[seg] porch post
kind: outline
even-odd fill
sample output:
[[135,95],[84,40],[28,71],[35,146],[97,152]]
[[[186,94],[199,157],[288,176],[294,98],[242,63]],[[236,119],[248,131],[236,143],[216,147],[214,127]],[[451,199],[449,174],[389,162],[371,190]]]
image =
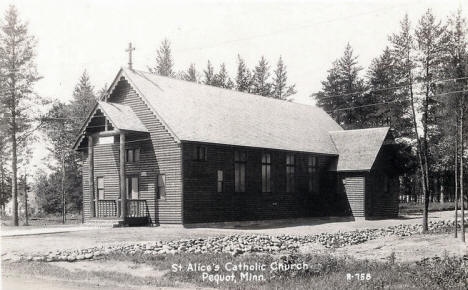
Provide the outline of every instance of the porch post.
[[125,224],[127,208],[126,203],[126,186],[125,165],[125,136],[124,132],[120,132],[120,185],[121,207],[121,218]]
[[94,186],[94,157],[93,138],[92,136],[88,136],[88,155],[89,177],[89,182],[90,204],[90,209],[91,217],[96,217],[97,199],[96,201]]

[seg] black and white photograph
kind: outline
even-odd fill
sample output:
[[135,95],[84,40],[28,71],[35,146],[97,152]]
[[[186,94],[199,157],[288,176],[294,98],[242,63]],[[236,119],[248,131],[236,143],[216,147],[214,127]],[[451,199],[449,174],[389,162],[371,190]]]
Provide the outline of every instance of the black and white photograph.
[[1,0],[0,11],[0,290],[170,289],[339,289],[468,289],[468,101],[468,2],[464,0],[251,0]]

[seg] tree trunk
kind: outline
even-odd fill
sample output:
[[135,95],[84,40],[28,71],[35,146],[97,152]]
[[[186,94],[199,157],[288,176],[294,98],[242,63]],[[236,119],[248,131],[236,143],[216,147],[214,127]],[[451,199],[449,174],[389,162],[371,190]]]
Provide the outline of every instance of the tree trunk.
[[24,225],[27,226],[29,225],[28,220],[28,203],[27,186],[27,175],[25,172],[24,179],[24,207],[25,221]]
[[[409,90],[410,88],[410,99],[411,103],[412,115],[413,127],[415,132],[415,136],[417,141],[417,149],[418,163],[420,168],[421,174],[421,183],[423,196],[426,197],[427,193],[426,186],[425,172],[423,164],[422,155],[421,157],[422,148],[421,141],[419,137],[416,118],[415,108],[414,101],[414,97],[412,87],[412,79],[410,74],[409,78],[410,82]],[[428,208],[425,204],[423,211],[423,233],[427,232],[428,228]]]
[[13,124],[12,133],[11,139],[12,137],[12,205],[13,225],[15,226],[19,226],[18,213],[18,202],[17,195],[18,191],[17,186],[17,151],[16,128],[16,121],[14,117],[12,119]]
[[455,224],[454,222],[455,228],[455,238],[457,238],[458,234],[458,120],[456,120],[456,124],[455,153],[454,166],[454,170],[455,196],[454,202],[455,204]]
[[463,180],[463,154],[464,150],[463,129],[463,109],[464,105],[462,99],[462,104],[460,107],[460,126],[459,131],[460,129],[460,182],[461,212],[461,238],[464,243],[465,241],[465,237],[464,216],[464,201]]
[[62,203],[62,223],[65,224],[66,220],[66,206],[65,189],[64,185],[65,181],[65,155],[63,152],[62,157],[62,172],[61,185]]

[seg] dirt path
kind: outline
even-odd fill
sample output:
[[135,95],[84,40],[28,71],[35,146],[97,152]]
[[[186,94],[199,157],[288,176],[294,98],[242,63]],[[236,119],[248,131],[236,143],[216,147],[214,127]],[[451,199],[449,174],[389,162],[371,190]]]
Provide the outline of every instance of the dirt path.
[[[1,253],[31,253],[69,249],[85,248],[103,244],[109,244],[121,242],[133,242],[182,239],[235,234],[256,234],[279,235],[283,234],[300,235],[309,235],[326,232],[350,231],[358,229],[371,228],[381,228],[401,224],[421,224],[421,216],[413,217],[370,221],[371,220],[350,221],[323,219],[312,219],[303,221],[299,223],[268,223],[238,228],[193,228],[171,227],[149,227],[127,228],[95,228],[82,231],[36,235],[10,236],[1,238]],[[453,219],[453,211],[430,213],[431,220],[448,219]]]

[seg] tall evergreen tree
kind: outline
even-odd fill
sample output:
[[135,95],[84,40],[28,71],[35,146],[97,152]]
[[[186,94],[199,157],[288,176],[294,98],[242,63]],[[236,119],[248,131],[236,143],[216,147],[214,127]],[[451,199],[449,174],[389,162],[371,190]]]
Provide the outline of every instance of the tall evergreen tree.
[[76,118],[74,118],[74,129],[79,130],[83,121],[89,114],[96,104],[96,96],[94,92],[94,88],[90,81],[89,76],[86,69],[81,76],[78,83],[75,87],[72,96],[74,97],[70,103],[71,110]]
[[[439,132],[438,123],[436,119],[436,110],[440,107],[441,103],[434,95],[436,94],[436,85],[434,85],[434,81],[442,77],[442,65],[447,59],[447,51],[448,35],[446,30],[446,26],[436,19],[431,10],[429,8],[424,15],[419,19],[418,24],[415,30],[415,37],[417,45],[417,54],[416,63],[419,68],[419,73],[417,76],[417,80],[424,83],[422,92],[423,96],[421,107],[422,119],[421,118],[423,132],[422,137],[423,143],[422,145],[424,166],[426,182],[426,186],[428,193],[424,198],[429,199],[430,194],[429,179],[431,175],[429,170],[432,169],[429,163],[432,158],[431,152],[431,148],[429,148],[430,140],[435,140],[439,138]],[[428,206],[429,200],[424,203]]]
[[332,116],[339,124],[349,128],[359,128],[366,127],[366,119],[370,110],[375,110],[375,108],[369,107],[359,107],[364,104],[368,104],[367,100],[369,96],[365,94],[365,85],[363,80],[359,74],[362,69],[358,64],[356,55],[354,57],[353,50],[348,42],[343,55],[332,64],[332,68],[328,72],[327,80],[322,82],[322,90],[316,94],[317,104],[332,115]]
[[231,89],[234,85],[231,79],[228,74],[224,62],[222,65],[221,63],[220,69],[218,73],[214,75],[212,85],[215,86],[223,88]]
[[407,96],[398,89],[399,83],[397,73],[395,69],[394,61],[390,48],[386,47],[382,55],[372,61],[367,74],[367,87],[369,90],[369,98],[374,104],[383,103],[372,108],[367,118],[367,127],[389,126],[392,128],[396,138],[402,137],[405,141],[411,139],[412,135],[412,126],[409,102]]
[[203,83],[207,85],[212,85],[214,81],[214,71],[213,66],[212,66],[210,61],[208,60],[207,64],[207,68],[204,71],[204,78]]
[[[396,80],[399,86],[399,92],[407,96],[410,104],[411,112],[411,118],[413,126],[414,139],[416,140],[417,148],[416,148],[418,163],[418,167],[421,177],[420,177],[422,192],[425,201],[428,200],[427,180],[423,162],[423,153],[420,135],[419,134],[416,110],[416,103],[413,86],[414,86],[414,72],[416,67],[414,53],[415,55],[415,48],[414,39],[412,35],[410,22],[407,14],[403,19],[400,23],[400,31],[397,33],[390,36],[389,39],[391,43],[391,51],[394,62]],[[426,203],[423,212],[423,230],[428,231],[428,203]]]
[[251,90],[252,78],[250,71],[247,67],[244,60],[238,54],[238,65],[236,78],[235,83],[236,81],[235,87],[237,91],[246,92],[250,92]]
[[11,146],[12,179],[13,221],[14,226],[18,226],[18,156],[19,142],[26,137],[19,134],[30,129],[32,121],[27,107],[31,105],[33,84],[38,80],[35,61],[35,40],[33,36],[29,35],[27,25],[20,21],[16,8],[14,6],[10,6],[6,13],[0,32],[0,91],[2,92],[0,101],[4,115],[8,120],[7,129]]
[[271,96],[272,92],[272,85],[269,81],[270,74],[269,69],[270,69],[267,60],[262,56],[257,66],[253,69],[252,86],[252,93],[263,96]]
[[166,38],[161,43],[160,47],[157,52],[156,62],[156,66],[153,68],[152,72],[162,76],[174,77],[174,74],[175,76],[173,65],[174,67],[171,51],[170,41]]
[[271,96],[278,99],[285,100],[290,96],[296,93],[295,84],[291,85],[288,85],[287,80],[287,70],[286,66],[283,61],[282,57],[280,56],[275,70],[274,71],[273,75],[272,92]]
[[184,80],[190,81],[193,82],[198,82],[198,75],[196,69],[195,64],[191,63],[184,76]]

